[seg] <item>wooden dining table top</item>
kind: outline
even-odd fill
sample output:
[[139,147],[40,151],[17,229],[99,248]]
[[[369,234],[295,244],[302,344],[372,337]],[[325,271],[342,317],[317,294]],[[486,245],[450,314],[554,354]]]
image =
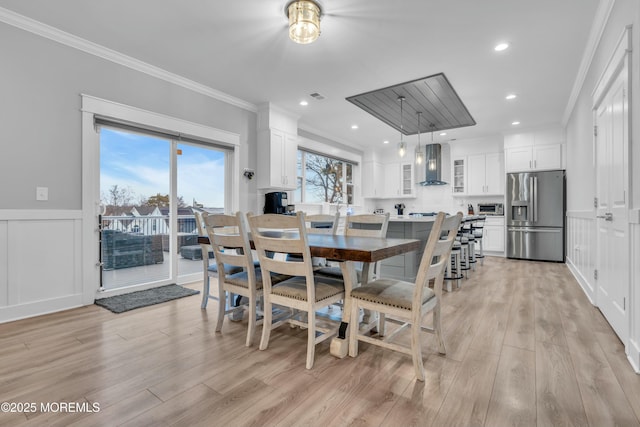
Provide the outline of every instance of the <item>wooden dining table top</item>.
[[[338,235],[314,234],[309,233],[307,236],[311,255],[337,261],[355,261],[373,263],[394,256],[417,250],[420,248],[420,241],[416,239],[361,237]],[[203,244],[209,244],[209,240],[208,236],[198,236],[198,243]]]

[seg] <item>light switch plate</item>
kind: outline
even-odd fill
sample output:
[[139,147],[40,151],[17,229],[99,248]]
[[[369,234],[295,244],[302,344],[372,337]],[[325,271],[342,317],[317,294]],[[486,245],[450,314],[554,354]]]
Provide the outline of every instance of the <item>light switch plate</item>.
[[48,199],[48,187],[36,187],[36,200],[39,201],[47,201]]

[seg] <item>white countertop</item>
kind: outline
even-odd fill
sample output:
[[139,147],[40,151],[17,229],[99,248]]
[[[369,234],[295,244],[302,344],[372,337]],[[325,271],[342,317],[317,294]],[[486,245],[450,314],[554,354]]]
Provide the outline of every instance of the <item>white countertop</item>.
[[396,215],[392,215],[388,218],[390,222],[431,222],[435,221],[436,216],[418,216],[404,215],[400,216]]

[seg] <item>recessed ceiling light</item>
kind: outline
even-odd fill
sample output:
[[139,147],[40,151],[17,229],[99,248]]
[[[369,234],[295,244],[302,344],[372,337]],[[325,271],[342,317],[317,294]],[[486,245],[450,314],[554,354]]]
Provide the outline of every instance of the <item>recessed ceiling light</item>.
[[446,136],[448,134],[445,132],[443,132],[438,135],[442,136]]
[[510,44],[502,42],[504,43],[500,43],[494,47],[494,50],[497,51],[502,51],[506,50],[509,46],[509,45]]
[[517,96],[514,94],[508,94],[505,98],[505,99],[510,100],[512,100],[516,98]]
[[515,125],[519,125],[521,123],[518,121],[513,121],[515,122],[510,123],[515,126]]
[[303,106],[307,106],[308,104],[309,103],[305,100],[301,100],[303,101],[300,101],[299,105]]
[[355,130],[358,129],[358,125],[355,124],[351,126],[351,129]]
[[384,144],[388,144],[390,142],[388,140],[384,140],[383,142]]

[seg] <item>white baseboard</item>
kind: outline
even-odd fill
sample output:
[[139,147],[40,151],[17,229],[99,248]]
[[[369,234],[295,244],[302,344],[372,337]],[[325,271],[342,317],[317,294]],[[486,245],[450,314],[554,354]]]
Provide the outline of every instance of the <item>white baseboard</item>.
[[630,339],[627,349],[627,357],[634,370],[638,374],[640,374],[640,345],[632,339]]
[[38,316],[79,307],[83,306],[82,299],[82,294],[68,296],[22,304],[9,306],[0,308],[0,323],[4,323],[14,321],[31,317]]
[[572,274],[578,282],[580,286],[592,305],[597,305],[593,297],[594,295],[594,289],[590,285],[588,281],[574,264],[570,257],[566,257],[566,264]]

